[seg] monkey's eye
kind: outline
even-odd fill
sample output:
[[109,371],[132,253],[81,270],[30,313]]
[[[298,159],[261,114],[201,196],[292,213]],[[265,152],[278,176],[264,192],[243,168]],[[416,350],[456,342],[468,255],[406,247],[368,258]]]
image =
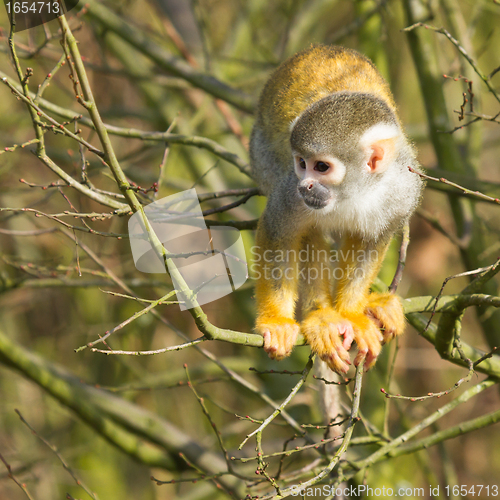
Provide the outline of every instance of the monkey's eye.
[[314,169],[314,170],[319,171],[317,172],[323,173],[329,170],[330,169],[330,165],[328,163],[320,161],[319,161],[315,164]]
[[299,167],[304,170],[306,169],[306,163],[304,159],[303,158],[299,158],[298,161]]

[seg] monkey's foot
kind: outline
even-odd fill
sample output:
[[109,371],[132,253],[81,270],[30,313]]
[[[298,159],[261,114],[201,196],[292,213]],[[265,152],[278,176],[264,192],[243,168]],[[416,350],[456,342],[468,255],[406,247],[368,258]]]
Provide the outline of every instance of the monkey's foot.
[[355,366],[358,366],[361,361],[364,360],[364,367],[366,371],[373,366],[377,358],[380,353],[383,341],[383,336],[373,321],[363,314],[354,314],[344,313],[344,316],[352,323],[354,331],[354,340],[357,346],[358,352],[354,361]]
[[352,324],[345,318],[332,308],[325,308],[310,313],[301,324],[301,331],[313,351],[334,371],[340,373],[347,373],[350,364],[349,350],[354,339],[354,334]]
[[395,337],[403,332],[405,327],[405,318],[401,301],[396,295],[389,293],[373,293],[369,295],[367,307],[365,309],[366,316],[372,320],[378,328],[382,330],[383,338],[383,343],[387,343]]
[[263,336],[264,342],[264,349],[271,359],[280,360],[290,355],[297,338],[299,331],[299,325],[293,319],[282,317],[275,317],[261,316],[257,319],[255,332]]

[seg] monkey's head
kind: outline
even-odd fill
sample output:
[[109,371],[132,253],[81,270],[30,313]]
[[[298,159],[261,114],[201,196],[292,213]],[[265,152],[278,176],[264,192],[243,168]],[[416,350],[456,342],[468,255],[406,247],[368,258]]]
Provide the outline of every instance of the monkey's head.
[[375,188],[386,170],[395,162],[400,148],[406,142],[395,114],[385,102],[373,95],[355,92],[339,92],[326,97],[308,107],[291,125],[291,135],[290,139],[295,171],[299,179],[298,191],[305,204],[312,209],[330,211],[341,201],[362,197],[363,192]]

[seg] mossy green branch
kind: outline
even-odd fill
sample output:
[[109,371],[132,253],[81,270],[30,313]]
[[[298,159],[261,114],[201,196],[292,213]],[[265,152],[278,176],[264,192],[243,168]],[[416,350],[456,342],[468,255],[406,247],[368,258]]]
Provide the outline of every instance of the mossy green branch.
[[71,55],[70,63],[74,66],[83,95],[84,103],[97,132],[104,152],[104,157],[115,179],[120,190],[124,195],[127,202],[134,212],[140,211],[142,207],[120,166],[107,132],[102,120],[96,104],[82,59],[79,51],[77,42],[70,29],[65,16],[60,16],[58,19],[63,35],[63,46]]
[[490,413],[462,423],[447,429],[433,433],[432,435],[413,442],[407,443],[401,446],[397,449],[388,455],[392,458],[407,454],[411,454],[423,449],[427,449],[430,447],[442,442],[494,424],[500,422],[500,410]]
[[0,363],[15,369],[33,381],[65,406],[75,412],[80,418],[111,443],[133,458],[144,464],[169,470],[177,470],[180,464],[166,452],[146,443],[109,419],[106,415],[95,406],[92,396],[87,393],[85,386],[79,380],[48,362],[11,341],[0,330]]
[[[428,341],[435,347],[438,343],[437,334],[437,329],[436,325],[432,323],[428,326],[428,319],[419,313],[411,313],[406,316],[410,324]],[[500,356],[495,355],[490,358],[486,359],[475,367],[475,371],[486,374],[490,376],[500,378]],[[461,349],[466,358],[470,359],[473,363],[481,359],[485,356],[485,352],[470,345],[462,341],[461,344]],[[456,350],[449,353],[442,351],[438,351],[442,358],[455,364],[468,368],[468,365]]]
[[209,322],[207,316],[201,308],[195,308],[191,310],[195,322],[199,330],[210,340],[219,340],[232,343],[245,345],[255,347],[263,347],[263,337],[257,334],[246,333],[219,328]]
[[419,296],[403,300],[404,310],[406,314],[418,312],[438,312],[461,313],[465,308],[475,306],[487,306],[500,307],[500,297],[483,294],[458,294],[453,295],[442,296],[436,301],[436,296]]
[[[107,392],[90,386],[60,367],[27,350],[11,340],[0,330],[0,363],[19,372],[34,382],[60,402],[64,406],[74,411],[76,415],[107,440],[132,458],[145,465],[171,471],[181,471],[188,468],[185,461],[178,457],[181,452],[204,473],[211,474],[227,470],[225,462],[220,456],[205,449],[181,430],[159,416]],[[242,494],[243,484],[234,478],[226,476],[218,480],[225,486]]]

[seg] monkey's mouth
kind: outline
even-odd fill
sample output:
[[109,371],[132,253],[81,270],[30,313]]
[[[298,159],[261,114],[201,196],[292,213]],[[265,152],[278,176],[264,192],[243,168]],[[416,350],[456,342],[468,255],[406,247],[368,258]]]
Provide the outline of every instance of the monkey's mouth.
[[331,201],[332,195],[330,190],[319,182],[305,179],[298,184],[298,192],[306,205],[310,208],[317,210],[325,208],[329,203]]

